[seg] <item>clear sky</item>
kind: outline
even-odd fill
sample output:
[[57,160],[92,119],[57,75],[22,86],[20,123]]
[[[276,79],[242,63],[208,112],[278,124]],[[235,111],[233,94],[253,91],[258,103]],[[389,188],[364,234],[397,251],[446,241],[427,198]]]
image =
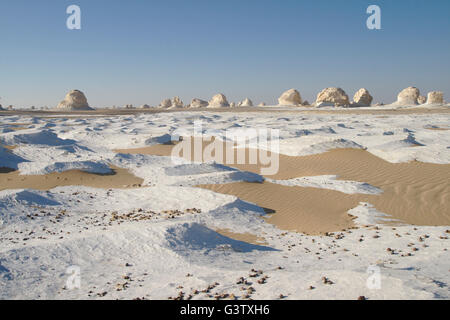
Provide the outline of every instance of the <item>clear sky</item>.
[[[450,0],[389,0],[385,1],[345,0],[287,0],[112,0],[0,0],[0,104],[20,107],[39,106],[55,106],[71,88],[82,90],[93,107],[151,104],[156,105],[164,98],[180,96],[186,104],[195,97],[207,100],[215,93],[224,93],[230,101],[238,101],[248,97],[256,103],[263,101],[273,104],[283,91],[292,88],[298,89],[304,98],[312,102],[321,89],[331,86],[341,87],[352,97],[355,91],[362,87],[369,89],[377,102],[392,102],[400,90],[411,85],[419,87],[423,93],[432,90],[443,90],[448,101],[450,92]],[[72,4],[80,5],[82,14],[82,30],[68,30],[66,26],[66,8]],[[380,5],[382,12],[382,30],[368,30],[366,8],[372,4]]]

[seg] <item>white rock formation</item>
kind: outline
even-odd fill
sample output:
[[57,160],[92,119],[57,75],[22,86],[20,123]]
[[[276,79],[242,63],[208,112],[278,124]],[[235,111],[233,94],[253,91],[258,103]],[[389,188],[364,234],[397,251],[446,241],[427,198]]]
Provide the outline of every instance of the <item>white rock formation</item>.
[[138,108],[143,109],[150,109],[151,107],[149,105],[145,104],[143,105],[142,105]]
[[434,91],[428,93],[427,104],[444,104],[444,96],[443,92]]
[[302,102],[302,106],[310,106],[310,103],[306,100]]
[[231,109],[232,108],[236,107],[236,103],[232,102],[230,104]]
[[399,92],[396,104],[399,105],[417,105],[420,94],[420,92],[418,88],[414,87],[409,87]]
[[425,104],[427,100],[428,99],[424,96],[421,96],[421,94],[418,98],[418,104]]
[[302,104],[302,99],[300,94],[297,90],[293,89],[291,89],[286,91],[278,98],[279,105],[286,106],[298,106]]
[[171,108],[183,108],[184,106],[184,104],[182,100],[178,97],[174,97],[173,99],[172,97],[171,104]]
[[241,107],[253,107],[253,102],[248,98],[244,99],[243,101],[239,102],[238,106]]
[[82,91],[76,90],[71,90],[65,97],[65,99],[58,104],[57,109],[60,109],[69,111],[84,110],[93,110],[89,105],[85,96]]
[[266,103],[264,102],[260,102],[262,103],[258,104],[258,107],[262,107],[266,106]]
[[324,106],[347,106],[351,104],[347,95],[343,89],[334,87],[330,87],[323,90],[318,94],[315,106],[319,107]]
[[230,105],[227,100],[224,94],[218,94],[214,96],[213,97],[209,102],[208,108],[215,108],[226,107],[230,107]]
[[1,104],[0,105],[0,111],[4,110]]
[[353,99],[354,104],[355,104],[358,106],[369,106],[372,104],[373,98],[370,94],[368,90],[364,88],[362,88],[356,92]]
[[203,108],[208,106],[208,102],[197,98],[194,98],[191,102],[190,107],[193,108]]
[[169,99],[164,99],[160,104],[158,107],[163,108],[168,108],[172,107],[172,101]]

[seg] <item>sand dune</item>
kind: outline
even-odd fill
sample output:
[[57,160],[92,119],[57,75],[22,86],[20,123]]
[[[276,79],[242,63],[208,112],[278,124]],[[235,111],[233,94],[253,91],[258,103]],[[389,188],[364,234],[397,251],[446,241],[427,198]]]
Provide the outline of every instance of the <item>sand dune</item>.
[[[285,186],[266,182],[262,183],[237,183],[221,185],[203,185],[199,187],[226,194],[234,195],[265,208],[270,213],[274,213],[266,220],[282,228],[312,234],[337,231],[353,226],[352,219],[346,212],[355,207],[361,202],[371,203],[377,210],[388,214],[403,223],[416,225],[439,226],[450,224],[450,214],[448,207],[450,200],[450,165],[431,164],[418,162],[402,163],[390,163],[373,155],[365,150],[355,149],[338,149],[312,156],[293,157],[280,155],[279,173],[266,178],[285,180],[294,178],[327,175],[336,175],[342,180],[364,182],[381,189],[383,193],[379,195],[355,194],[345,194],[337,191],[313,188]],[[156,145],[143,148],[115,151],[123,153],[135,153],[169,156],[174,145]],[[261,164],[229,165],[241,170],[260,173]],[[204,142],[204,147],[210,142]]]

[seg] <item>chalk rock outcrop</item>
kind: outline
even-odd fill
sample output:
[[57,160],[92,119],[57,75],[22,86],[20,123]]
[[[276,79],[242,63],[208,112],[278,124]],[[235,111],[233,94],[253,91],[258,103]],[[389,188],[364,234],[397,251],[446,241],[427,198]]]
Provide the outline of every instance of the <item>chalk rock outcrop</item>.
[[418,88],[414,87],[409,87],[399,92],[396,104],[401,105],[417,105],[420,94],[420,92]]
[[253,102],[248,98],[245,99],[238,104],[239,107],[253,107]]
[[191,102],[190,107],[193,108],[201,108],[206,107],[208,106],[208,102],[197,98],[194,98]]
[[174,97],[173,99],[172,97],[171,104],[171,108],[183,108],[184,106],[184,104],[182,100],[178,97]]
[[427,100],[428,99],[424,96],[421,96],[421,94],[418,98],[418,104],[425,104]]
[[290,89],[286,91],[278,98],[279,105],[286,106],[298,106],[302,104],[302,99],[300,93],[295,89]]
[[443,104],[444,102],[444,96],[443,92],[434,91],[428,93],[427,104]]
[[151,107],[149,105],[145,104],[143,105],[142,105],[138,108],[143,109],[150,109]]
[[232,108],[236,107],[236,103],[235,102],[231,102],[230,105],[231,109]]
[[319,107],[322,106],[346,106],[350,105],[349,97],[347,95],[343,89],[334,87],[330,87],[323,90],[318,94],[316,101],[315,106]]
[[71,90],[65,97],[65,99],[58,104],[57,109],[59,109],[71,111],[82,110],[93,110],[89,105],[85,96],[84,93],[78,90]]
[[262,103],[258,104],[258,107],[262,107],[266,106],[266,103],[264,102],[260,102]]
[[353,99],[354,104],[355,104],[358,106],[369,106],[372,104],[373,98],[370,94],[368,90],[364,88],[362,88],[356,92]]
[[169,108],[172,106],[172,102],[171,99],[164,99],[159,105],[158,107],[161,108]]
[[208,108],[215,108],[226,107],[230,107],[230,105],[227,100],[224,94],[218,94],[214,96],[213,97],[209,102]]
[[0,111],[4,110],[1,104],[0,105]]

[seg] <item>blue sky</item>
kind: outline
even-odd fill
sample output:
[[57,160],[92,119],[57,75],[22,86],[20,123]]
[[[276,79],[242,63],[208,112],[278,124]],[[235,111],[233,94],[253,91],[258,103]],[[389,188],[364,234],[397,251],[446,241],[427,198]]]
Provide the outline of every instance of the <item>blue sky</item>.
[[[312,102],[321,89],[331,86],[342,87],[351,97],[360,86],[369,89],[376,101],[392,102],[400,90],[411,85],[419,87],[423,93],[432,90],[441,90],[450,96],[450,0],[394,0],[384,1],[344,0],[316,1],[284,0],[128,0],[70,0],[0,0],[0,104],[25,107],[34,106],[55,106],[70,89],[78,89],[85,92],[92,106],[157,104],[164,98],[179,95],[186,103],[195,97],[208,99],[215,93],[222,92],[233,102],[249,97],[256,103],[263,101],[273,104],[284,89],[297,88],[304,98]],[[66,26],[66,8],[72,4],[80,5],[82,13],[82,30],[68,30]],[[368,30],[366,8],[372,4],[380,5],[382,12],[382,30]]]

